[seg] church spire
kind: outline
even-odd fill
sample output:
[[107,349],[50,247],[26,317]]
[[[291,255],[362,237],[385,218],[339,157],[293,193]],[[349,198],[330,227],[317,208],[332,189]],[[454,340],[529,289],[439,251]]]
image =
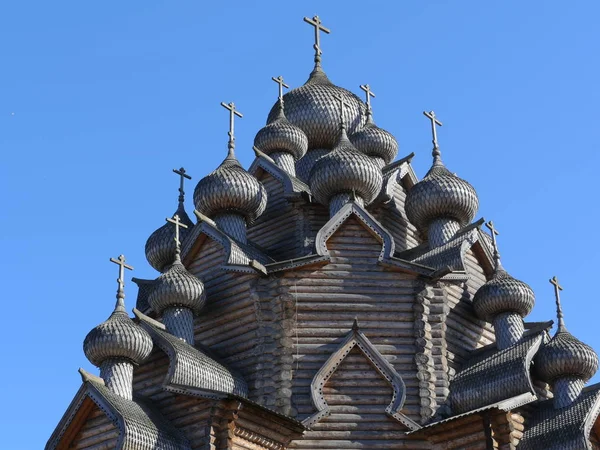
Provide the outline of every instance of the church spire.
[[437,118],[433,110],[428,112],[424,111],[423,114],[431,121],[432,137],[433,148],[432,155],[434,159],[433,167],[434,166],[444,165],[441,160],[441,154],[438,143],[437,138],[437,132],[436,125],[441,126],[443,125],[441,121]]
[[117,295],[116,293],[117,303],[114,311],[119,311],[126,312],[124,302],[125,295],[124,290],[124,273],[125,269],[133,270],[133,267],[127,264],[126,264],[124,255],[121,254],[117,259],[111,257],[109,261],[119,265],[119,275],[117,279],[118,286]]
[[558,280],[556,276],[553,276],[549,281],[554,287],[555,295],[555,299],[557,312],[558,328],[558,332],[562,332],[566,331],[560,297],[560,293],[563,289]]
[[485,225],[490,231],[494,253],[494,269],[496,273],[500,267],[500,255],[498,249],[496,237],[500,234],[495,227],[494,223],[490,219]]

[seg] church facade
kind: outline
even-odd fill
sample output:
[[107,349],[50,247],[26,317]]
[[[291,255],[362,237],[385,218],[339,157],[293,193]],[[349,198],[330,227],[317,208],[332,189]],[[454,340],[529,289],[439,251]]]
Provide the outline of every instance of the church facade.
[[476,218],[479,203],[475,189],[444,166],[436,132],[442,124],[433,111],[424,113],[432,128],[432,169],[419,181],[411,166],[412,154],[399,156],[397,139],[374,123],[369,85],[362,86],[366,101],[331,82],[321,67],[321,33],[330,33],[317,16],[303,19],[315,29],[315,65],[306,83],[284,94],[285,82],[278,76],[279,97],[254,142],[255,160],[246,171],[236,159],[234,125],[241,114],[232,103],[222,105],[229,113],[229,138],[225,161],[194,187],[194,221],[184,209],[184,181],[190,178],[183,169],[173,171],[180,176],[179,204],[171,219],[150,236],[145,247],[148,263],[161,274],[154,280],[133,279],[138,289],[133,319],[125,308],[125,257],[110,260],[119,266],[117,301],[113,313],[84,338],[85,356],[100,369],[99,377],[80,369],[82,384],[46,445],[46,449],[210,450],[359,449],[478,449],[563,450],[600,449],[600,385],[584,386],[598,369],[598,354],[567,330],[560,305],[561,286],[555,276],[551,281],[557,301],[557,323],[525,321],[536,302],[529,285],[510,276],[501,266],[495,224]]

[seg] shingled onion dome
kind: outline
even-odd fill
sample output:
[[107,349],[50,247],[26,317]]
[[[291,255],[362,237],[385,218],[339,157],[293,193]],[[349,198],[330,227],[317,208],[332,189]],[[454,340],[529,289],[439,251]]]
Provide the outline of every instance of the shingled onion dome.
[[[145,249],[145,253],[147,260],[152,267],[161,273],[166,266],[170,265],[174,257],[174,249],[173,245],[174,233],[173,229],[169,224],[165,224],[152,233],[146,242]],[[185,172],[185,168],[173,171],[180,175],[181,179],[179,193],[178,207],[172,217],[178,214],[181,222],[189,227],[186,229],[182,230],[181,239],[184,240],[187,236],[194,224],[185,211],[184,200],[183,179],[190,178]]]
[[174,261],[163,274],[158,277],[148,298],[149,305],[157,314],[162,315],[162,321],[170,333],[191,345],[194,345],[194,316],[199,314],[206,302],[206,296],[203,283],[195,276],[189,273],[181,262],[180,255],[180,245],[177,241]]
[[[275,162],[280,167],[292,176],[296,176],[296,171],[295,162],[300,159],[306,154],[308,146],[308,139],[304,132],[298,127],[290,123],[285,115],[283,99],[280,93],[280,99],[276,106],[276,112],[273,119],[268,121],[267,125],[260,130],[256,135],[254,141],[254,146],[264,153],[270,156]],[[284,86],[283,80],[280,76],[278,79],[272,78],[276,81],[280,80],[280,90]]]
[[246,227],[264,212],[267,202],[267,194],[263,185],[253,176],[244,169],[236,158],[234,152],[235,142],[231,120],[230,125],[228,155],[217,169],[199,181],[194,192],[194,201],[196,209],[201,213],[213,219],[221,230],[241,243],[247,243]]
[[555,276],[550,282],[555,285],[558,323],[558,328],[553,338],[538,351],[534,361],[537,374],[544,381],[552,385],[554,397],[554,407],[558,409],[570,405],[580,394],[585,383],[597,372],[599,363],[598,356],[592,348],[579,340],[566,330],[561,306],[559,292],[563,288],[558,285],[558,281]]
[[[304,85],[291,90],[283,96],[285,107],[285,114],[290,123],[300,128],[306,135],[308,139],[308,152],[296,165],[297,174],[303,181],[308,181],[311,169],[317,159],[330,151],[335,145],[338,139],[339,131],[339,114],[337,97],[342,97],[348,105],[344,113],[344,119],[349,135],[355,132],[364,125],[365,115],[365,107],[361,99],[351,92],[335,85],[330,81],[321,66],[321,48],[319,40],[319,31],[330,32],[322,26],[319,18],[315,16],[312,20],[305,17],[305,21],[316,27],[315,39],[315,66],[308,79]],[[268,122],[275,119],[278,113],[278,104],[275,104],[269,113]]]
[[[100,368],[100,377],[104,380],[107,387],[117,394],[128,399],[132,399],[132,388],[133,366],[142,363],[150,354],[153,347],[152,339],[146,331],[130,319],[125,309],[122,277],[120,277],[115,308],[108,319],[91,330],[85,338],[83,346],[84,352],[87,358],[91,363]],[[124,258],[118,258],[124,263]]]
[[350,140],[357,150],[371,157],[378,167],[382,168],[394,160],[398,153],[398,142],[392,134],[385,130],[378,127],[373,121],[372,108],[370,104],[370,97],[375,95],[370,90],[368,84],[359,86],[365,91],[367,96],[366,111],[366,123],[362,128],[349,136]]
[[473,305],[476,315],[481,319],[494,324],[497,349],[505,349],[515,344],[522,338],[524,331],[523,319],[531,312],[535,303],[535,296],[529,285],[510,276],[501,266],[495,237],[496,231],[490,221],[487,226],[491,229],[495,255],[495,270],[492,278],[480,287],[473,297]]
[[324,205],[329,205],[331,217],[347,203],[352,200],[361,205],[367,205],[373,201],[381,189],[383,179],[381,171],[370,158],[357,150],[348,139],[344,123],[342,121],[340,135],[334,150],[324,156],[317,161],[311,171],[310,178],[310,188],[315,198]]
[[427,234],[430,247],[434,248],[442,245],[452,238],[460,228],[465,226],[472,221],[478,209],[479,204],[476,191],[469,183],[449,171],[442,162],[440,151],[434,133],[433,165],[424,178],[413,186],[408,192],[405,205],[405,209],[408,219],[420,231]]

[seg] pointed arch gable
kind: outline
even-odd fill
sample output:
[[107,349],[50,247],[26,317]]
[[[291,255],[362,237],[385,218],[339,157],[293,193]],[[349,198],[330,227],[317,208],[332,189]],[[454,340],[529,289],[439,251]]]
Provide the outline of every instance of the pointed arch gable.
[[354,216],[377,240],[381,242],[382,248],[379,257],[380,262],[385,258],[389,258],[394,254],[395,244],[392,235],[369,213],[364,208],[353,202],[349,202],[340,209],[319,231],[316,238],[315,245],[317,254],[321,256],[329,256],[329,251],[327,247],[327,241],[346,221],[350,216]]
[[418,429],[419,425],[400,412],[406,399],[406,388],[403,380],[396,370],[359,329],[356,320],[352,329],[334,352],[316,374],[311,383],[311,399],[314,407],[317,411],[302,422],[305,426],[310,427],[331,413],[322,389],[348,355],[356,347],[366,357],[381,376],[389,383],[393,390],[391,402],[385,409],[385,413],[398,421],[412,430]]

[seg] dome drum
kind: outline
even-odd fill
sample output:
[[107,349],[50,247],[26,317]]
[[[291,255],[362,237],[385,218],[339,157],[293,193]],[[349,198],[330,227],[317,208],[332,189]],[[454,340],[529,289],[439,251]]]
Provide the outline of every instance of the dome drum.
[[247,227],[245,218],[243,216],[236,214],[232,214],[222,213],[224,214],[219,214],[214,217],[214,221],[219,229],[229,236],[233,238],[237,241],[244,244],[247,243]]
[[460,225],[455,219],[440,218],[438,219],[434,219],[429,225],[427,233],[428,233],[428,241],[431,248],[435,248],[443,245],[452,239],[460,229]]
[[133,396],[133,372],[134,366],[128,359],[111,358],[103,361],[100,365],[100,377],[105,381],[105,385],[113,392],[118,395],[129,400],[131,400]]
[[503,350],[512,346],[521,340],[525,331],[523,320],[519,313],[510,312],[506,312],[497,315],[493,320],[494,329],[495,333],[496,345],[499,350]]
[[270,156],[278,167],[282,168],[285,172],[292,176],[296,177],[296,162],[294,158],[290,153],[284,152],[273,152]]
[[193,346],[195,342],[194,329],[194,314],[191,309],[184,307],[168,307],[163,312],[162,317],[162,321],[168,332]]
[[364,206],[364,202],[361,196],[355,196],[353,193],[344,192],[334,195],[330,198],[329,203],[330,217],[332,217],[345,205],[351,201],[353,201],[360,206]]

